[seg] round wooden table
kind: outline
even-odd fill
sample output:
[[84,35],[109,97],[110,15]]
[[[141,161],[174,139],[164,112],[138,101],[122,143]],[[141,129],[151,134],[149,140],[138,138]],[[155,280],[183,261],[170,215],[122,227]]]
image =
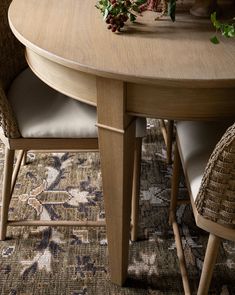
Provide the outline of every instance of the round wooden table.
[[153,12],[146,12],[136,25],[128,24],[125,33],[114,34],[107,30],[100,13],[95,7],[96,0],[83,1],[73,0],[13,0],[9,10],[9,20],[11,28],[16,37],[26,46],[26,57],[29,65],[38,77],[57,90],[81,101],[97,106],[98,115],[99,141],[105,205],[110,269],[112,282],[122,285],[127,275],[130,222],[131,195],[135,128],[135,117],[139,116],[174,119],[189,119],[196,120],[221,118],[235,115],[235,40],[223,39],[219,45],[213,45],[209,40],[214,31],[209,21],[194,18],[186,11],[178,12],[176,22],[172,23],[167,17],[155,23]]

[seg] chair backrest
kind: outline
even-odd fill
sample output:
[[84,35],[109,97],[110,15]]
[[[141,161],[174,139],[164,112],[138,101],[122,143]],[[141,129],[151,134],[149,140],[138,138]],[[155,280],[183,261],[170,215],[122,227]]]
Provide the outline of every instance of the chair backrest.
[[219,223],[229,227],[235,228],[235,124],[233,124],[225,133],[215,148],[210,158],[204,173],[202,183],[198,194],[195,203],[199,214],[208,219],[217,223]]
[[2,128],[6,137],[11,138],[16,138],[20,136],[15,118],[11,107],[6,97],[6,93],[13,79],[27,66],[24,55],[24,49],[20,42],[15,38],[10,29],[7,16],[8,10],[11,0],[1,0],[0,3],[0,125]]

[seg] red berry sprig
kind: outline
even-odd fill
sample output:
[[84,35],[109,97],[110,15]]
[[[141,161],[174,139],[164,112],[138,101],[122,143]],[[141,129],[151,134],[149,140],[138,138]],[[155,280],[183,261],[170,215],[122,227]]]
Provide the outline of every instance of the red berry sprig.
[[160,18],[167,13],[171,17],[172,21],[176,21],[175,20],[176,0],[99,0],[96,6],[102,13],[104,17],[104,19],[107,24],[107,28],[113,32],[120,32],[123,27],[128,20],[135,22],[137,15],[146,10],[152,10],[157,11],[158,5],[162,4],[161,5],[161,13],[154,19],[156,20]]
[[140,7],[148,0],[99,0],[98,4],[96,6],[102,13],[104,17],[104,19],[107,24],[107,28],[113,32],[119,31],[119,33],[124,26],[125,24],[129,19],[132,23],[136,20],[137,14],[141,12],[141,11]]
[[120,31],[122,27],[123,28],[125,23],[128,19],[128,17],[124,14],[120,14],[116,16],[109,14],[106,19],[106,24],[107,22],[108,26],[107,28],[111,30],[113,32]]

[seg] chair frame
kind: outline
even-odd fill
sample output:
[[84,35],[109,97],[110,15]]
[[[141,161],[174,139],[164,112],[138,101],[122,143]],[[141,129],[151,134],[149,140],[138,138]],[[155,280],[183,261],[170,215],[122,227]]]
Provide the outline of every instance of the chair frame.
[[172,164],[172,152],[173,140],[174,124],[174,120],[167,120],[167,122],[164,121],[166,120],[160,119],[160,126],[162,133],[164,141],[166,145],[167,157],[167,164]]
[[[98,138],[82,138],[78,139],[68,138],[67,139],[61,138],[57,138],[53,139],[49,138],[17,138],[13,139],[5,137],[3,134],[0,134],[0,138],[5,145],[5,156],[3,180],[2,201],[0,232],[0,240],[5,240],[6,236],[7,226],[84,226],[99,226],[97,227],[106,226],[105,221],[73,221],[35,220],[8,220],[8,212],[10,203],[14,188],[21,165],[26,163],[26,151],[33,150],[38,152],[61,151],[99,151],[98,142]],[[136,138],[133,177],[133,183],[132,202],[133,206],[132,213],[131,238],[134,242],[137,238],[138,220],[139,186],[139,183],[141,159],[142,138]],[[20,150],[14,169],[13,170],[15,151]]]
[[[187,177],[187,174],[183,167],[186,183],[188,190],[195,220],[197,226],[205,231],[209,232],[209,237],[207,246],[201,275],[198,290],[196,295],[204,295],[208,294],[209,289],[216,260],[218,253],[219,247],[223,238],[228,240],[235,241],[235,230],[205,218],[198,212],[190,189],[189,180]],[[177,255],[179,259],[179,264],[182,278],[183,286],[185,294],[191,294],[190,286],[182,243],[179,231],[179,227],[176,221],[176,213],[177,205],[184,203],[189,203],[189,200],[178,200],[179,180],[182,152],[181,152],[177,134],[176,135],[176,142],[174,152],[174,159],[172,181],[171,200],[170,204],[169,217],[169,222],[172,226],[175,237],[177,251]]]

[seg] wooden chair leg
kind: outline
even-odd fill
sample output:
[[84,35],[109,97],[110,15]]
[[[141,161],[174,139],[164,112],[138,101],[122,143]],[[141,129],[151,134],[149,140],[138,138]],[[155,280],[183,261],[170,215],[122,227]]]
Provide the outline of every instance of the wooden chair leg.
[[168,120],[166,124],[165,120],[161,119],[160,121],[160,125],[161,129],[165,144],[166,144],[167,156],[167,164],[171,164],[172,162],[172,149],[173,139],[174,121],[172,120]]
[[25,151],[21,150],[20,150],[18,155],[17,158],[17,159],[14,170],[13,171],[12,179],[11,190],[11,194],[12,196],[13,192],[15,185],[18,174],[23,161],[24,161],[24,159]]
[[136,138],[135,145],[134,167],[133,172],[133,180],[132,195],[132,199],[131,220],[132,225],[131,230],[131,238],[132,242],[137,240],[138,228],[139,205],[139,200],[140,182],[141,162],[142,142],[142,138]]
[[180,168],[181,163],[180,162],[180,158],[178,150],[177,144],[175,144],[174,157],[173,171],[171,187],[171,198],[170,205],[169,220],[169,224],[172,224],[172,217],[174,217],[175,219],[177,203],[179,187]]
[[24,152],[22,160],[21,165],[24,166],[27,164],[27,151],[24,151]]
[[14,150],[10,150],[7,148],[5,148],[5,157],[4,170],[3,179],[2,200],[1,216],[0,233],[0,240],[5,240],[6,236],[7,224],[8,216],[8,212],[11,196],[12,180],[12,176],[14,160],[14,156],[15,152]]
[[173,139],[173,135],[174,121],[172,120],[168,120],[167,129],[167,145],[166,143],[167,147],[167,164],[171,164],[172,162],[172,149]]
[[198,290],[197,295],[207,295],[208,293],[213,271],[217,257],[219,248],[221,242],[220,238],[212,234],[210,234],[208,242],[202,271]]
[[171,194],[170,208],[169,217],[169,224],[172,225],[173,230],[175,238],[175,242],[177,251],[177,255],[179,260],[179,265],[183,284],[184,292],[184,294],[188,294],[187,295],[191,294],[186,264],[183,248],[181,239],[178,225],[176,219],[176,212],[179,186],[180,166],[180,158],[178,150],[177,144],[175,144],[174,158],[173,169],[172,181]]

